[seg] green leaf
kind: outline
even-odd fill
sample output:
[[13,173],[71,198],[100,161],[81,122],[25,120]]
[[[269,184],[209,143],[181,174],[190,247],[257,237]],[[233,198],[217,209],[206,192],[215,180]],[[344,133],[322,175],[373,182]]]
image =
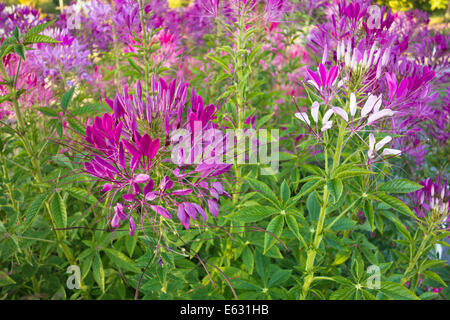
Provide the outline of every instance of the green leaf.
[[132,272],[138,273],[140,272],[139,268],[137,268],[132,260],[123,253],[119,251],[112,249],[106,248],[108,249],[104,249],[107,255],[111,260],[114,263],[118,266]]
[[337,202],[341,196],[343,191],[343,184],[341,180],[339,179],[334,179],[327,181],[327,186],[330,192],[334,199],[334,202]]
[[419,300],[419,298],[412,292],[402,285],[395,283],[386,281],[382,281],[381,284],[381,288],[378,290],[387,296],[395,300]]
[[333,292],[330,297],[330,300],[348,300],[350,299],[352,295],[354,295],[356,289],[354,287],[350,286],[344,286],[346,285],[342,286],[338,289]]
[[290,270],[278,270],[272,275],[269,281],[268,286],[270,288],[276,287],[285,282],[290,278],[292,271]]
[[320,187],[324,184],[325,184],[325,180],[321,178],[317,178],[319,179],[314,179],[307,182],[302,186],[299,193],[294,197],[289,200],[289,205],[295,204],[299,199],[310,192]]
[[366,175],[372,174],[372,172],[368,170],[359,168],[357,169],[348,170],[341,172],[337,172],[335,176],[335,178],[340,179],[348,178],[357,176]]
[[287,180],[284,180],[281,186],[280,191],[280,197],[283,202],[287,202],[289,200],[290,196],[290,191],[289,186],[286,181]]
[[73,187],[66,190],[71,196],[79,200],[92,205],[94,205],[99,201],[91,194],[87,194],[89,193],[85,190],[80,188]]
[[444,286],[447,287],[447,285],[438,274],[430,270],[425,270],[420,273],[424,275],[429,278],[430,278],[435,281],[438,282]]
[[18,54],[23,60],[26,60],[25,53],[25,49],[24,45],[20,44],[16,44],[15,46],[14,44],[14,52]]
[[423,293],[418,297],[422,300],[431,300],[436,298],[439,294],[436,292],[434,292],[428,291]]
[[274,192],[273,192],[271,188],[264,183],[255,179],[249,178],[248,177],[247,181],[251,188],[255,189],[254,190],[259,192],[258,194],[260,195],[271,202],[275,205],[278,205],[278,199]]
[[[331,230],[336,231],[344,231],[353,228],[356,224],[356,222],[349,218],[343,217],[342,217],[336,223],[335,222],[331,228]],[[331,219],[332,222],[335,219]]]
[[47,22],[46,22],[42,24],[35,26],[28,30],[25,36],[41,33],[44,30],[49,26],[55,22],[57,20],[52,20]]
[[367,200],[364,204],[364,214],[366,217],[368,221],[372,232],[374,231],[374,225],[375,219],[374,210],[371,201]]
[[69,117],[66,119],[72,129],[82,135],[86,134],[85,133],[85,128],[84,128],[74,119],[70,117]]
[[3,44],[2,48],[1,46],[0,54],[0,58],[2,58],[13,51],[14,50],[14,46],[13,44],[7,45]]
[[244,223],[255,222],[265,218],[280,210],[272,207],[254,206],[247,207],[242,207],[236,212],[224,217],[230,220],[244,222]]
[[298,240],[302,240],[302,239],[298,225],[297,221],[294,216],[289,214],[290,215],[285,215],[285,219],[288,227],[289,229],[294,235]]
[[105,275],[102,262],[100,257],[98,253],[96,253],[94,257],[92,266],[93,274],[94,279],[100,287],[103,294],[105,291]]
[[376,198],[383,203],[397,211],[401,213],[411,217],[416,218],[415,216],[407,206],[400,200],[394,197],[387,195],[383,194],[379,194]]
[[67,226],[67,212],[66,207],[64,201],[60,195],[59,193],[55,193],[52,200],[51,205],[52,213],[56,223],[56,227],[59,228],[66,228]]
[[60,43],[60,41],[54,39],[48,36],[37,34],[32,34],[34,35],[29,35],[24,38],[23,43],[25,45],[27,45],[37,43]]
[[316,192],[314,192],[309,195],[307,201],[306,200],[306,205],[309,214],[308,217],[310,220],[311,221],[317,221],[319,217],[321,207],[316,195]]
[[275,235],[275,236],[279,238],[283,230],[284,224],[284,219],[282,215],[277,215],[279,216],[274,217],[269,223],[266,230],[271,233],[274,234],[265,233],[264,244],[264,255],[277,241],[277,239],[272,235]]
[[140,74],[142,74],[142,72],[140,68],[136,62],[135,61],[135,60],[129,57],[127,59],[130,65]]
[[381,185],[378,190],[383,191],[387,193],[408,193],[413,192],[422,188],[424,187],[422,186],[406,179],[396,179],[387,182]]
[[14,28],[12,33],[15,39],[18,41],[20,40],[20,32],[18,27],[16,25],[15,28]]
[[347,261],[350,256],[352,251],[350,250],[346,250],[348,251],[340,251],[337,253],[332,265],[334,266],[339,265]]
[[47,195],[46,194],[42,194],[37,196],[36,196],[32,201],[25,214],[25,226],[24,233],[32,223],[36,217],[39,211],[47,197]]
[[57,117],[59,115],[57,111],[48,107],[41,107],[37,108],[41,113],[48,116]]
[[230,74],[230,71],[227,64],[223,59],[210,55],[207,56],[207,57],[218,64],[219,65],[220,65],[227,74]]
[[64,110],[66,110],[72,98],[74,93],[75,87],[73,86],[66,92],[64,94],[61,100],[61,105]]
[[2,271],[0,271],[0,288],[4,286],[15,284],[16,282],[11,278],[9,276],[6,272]]
[[251,274],[253,273],[254,265],[254,258],[253,253],[249,246],[246,246],[243,251],[242,258],[245,266],[250,275]]

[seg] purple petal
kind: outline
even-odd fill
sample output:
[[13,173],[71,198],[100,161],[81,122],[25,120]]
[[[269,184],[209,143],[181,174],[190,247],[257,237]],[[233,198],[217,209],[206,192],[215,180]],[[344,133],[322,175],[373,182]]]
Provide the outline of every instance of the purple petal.
[[192,189],[182,189],[178,190],[174,190],[171,194],[175,196],[187,195],[188,194],[192,193]]
[[177,211],[177,216],[180,221],[185,228],[188,229],[189,229],[190,221],[189,217],[186,213],[185,208],[183,204],[180,204]]
[[112,185],[109,183],[107,183],[103,186],[102,191],[103,192],[108,192],[112,189]]
[[168,211],[164,208],[160,206],[155,205],[151,205],[150,208],[160,215],[168,219],[172,219],[172,217]]
[[122,197],[124,200],[129,201],[134,201],[134,194],[124,194]]
[[129,219],[129,224],[130,228],[129,235],[132,236],[134,235],[136,225],[135,227],[135,223],[134,220],[131,216]]
[[147,182],[150,178],[149,175],[145,174],[139,174],[135,176],[133,180],[136,183],[143,183]]
[[217,201],[209,199],[208,200],[208,207],[210,212],[213,216],[217,218],[219,213],[219,207],[218,209]]
[[151,180],[145,185],[147,186],[145,186],[143,191],[145,195],[146,195],[153,190],[154,186],[154,182],[155,181]]

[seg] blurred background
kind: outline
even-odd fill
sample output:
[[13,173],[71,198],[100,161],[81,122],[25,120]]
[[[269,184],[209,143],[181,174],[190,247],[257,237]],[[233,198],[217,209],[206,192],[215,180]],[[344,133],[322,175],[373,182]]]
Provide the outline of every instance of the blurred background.
[[[376,2],[390,7],[395,11],[401,10],[418,9],[429,12],[436,19],[440,18],[442,21],[435,21],[442,23],[447,16],[447,22],[450,14],[449,0],[379,0]],[[72,2],[77,2],[73,0],[0,0],[0,2],[11,4],[19,4],[32,5],[41,8],[42,11],[46,13],[57,13],[59,5],[67,5]],[[172,8],[188,4],[192,0],[168,0],[169,4]]]

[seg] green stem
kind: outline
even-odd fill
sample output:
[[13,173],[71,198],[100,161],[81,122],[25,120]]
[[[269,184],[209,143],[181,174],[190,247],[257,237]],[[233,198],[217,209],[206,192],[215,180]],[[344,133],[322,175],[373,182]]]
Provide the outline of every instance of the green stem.
[[144,70],[145,88],[145,92],[148,92],[149,82],[149,68],[148,53],[147,34],[145,22],[144,10],[144,6],[142,0],[140,0],[139,3],[139,15],[141,24],[143,41],[144,59]]
[[424,236],[420,246],[416,253],[414,257],[410,262],[402,278],[401,283],[403,285],[412,277],[408,275],[413,269],[416,265],[418,260],[423,254],[423,252],[426,246],[429,237],[428,233],[424,235]]
[[[42,180],[39,160],[34,152],[31,144],[26,134],[25,125],[17,97],[17,90],[16,86],[19,69],[16,72],[15,76],[14,81],[11,81],[7,74],[4,66],[2,62],[0,62],[0,71],[3,75],[5,80],[8,84],[9,91],[12,95],[12,100],[18,127],[23,144],[26,151],[31,160],[33,171],[33,177],[38,184],[41,185],[43,181]],[[74,260],[72,255],[68,247],[62,242],[63,238],[63,234],[59,230],[55,230],[56,236],[57,236],[58,244],[64,253],[68,261],[72,264],[74,264]],[[55,229],[56,227],[56,223],[49,204],[46,200],[45,205],[46,209],[49,214],[52,223]],[[38,188],[41,193],[45,193],[45,191],[40,185]],[[20,59],[19,64],[20,66]]]
[[323,231],[324,223],[326,215],[326,209],[328,201],[329,196],[329,192],[326,183],[323,190],[323,204],[321,208],[316,230],[312,246],[309,249],[307,254],[306,269],[306,277],[302,289],[302,293],[300,299],[305,300],[308,294],[310,286],[314,279],[314,267],[316,255],[320,245],[323,238]]
[[2,158],[1,156],[3,170],[4,178],[4,179],[9,182],[5,183],[6,186],[11,199],[12,204],[14,211],[18,213],[19,212],[18,209],[17,203],[14,198],[13,191],[12,187],[9,180],[9,175],[6,164],[5,158],[3,152],[1,152]]
[[339,166],[340,158],[342,150],[343,140],[345,131],[344,130],[342,127],[339,128],[338,139],[334,155],[333,162],[332,172]]

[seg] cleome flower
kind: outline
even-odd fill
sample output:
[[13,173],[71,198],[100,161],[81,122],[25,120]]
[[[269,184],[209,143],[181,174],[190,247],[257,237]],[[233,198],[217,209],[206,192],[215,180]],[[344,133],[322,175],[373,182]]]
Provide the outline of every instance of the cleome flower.
[[[312,119],[316,125],[315,126],[315,130],[311,127],[311,122],[306,112],[295,113],[295,117],[297,118],[308,125],[312,130],[318,138],[320,136],[318,127],[319,119],[319,110],[320,104],[316,101],[312,104],[311,109],[311,115]],[[320,129],[320,132],[324,132],[332,127],[332,122],[330,119],[334,112],[331,108],[325,112],[325,113],[322,119],[322,125]]]
[[441,176],[434,179],[430,178],[422,180],[419,184],[424,187],[409,194],[416,214],[420,218],[425,218],[428,216],[434,219],[439,224],[447,224],[449,220],[449,210],[450,190],[448,180],[444,180]]
[[350,115],[343,109],[339,107],[333,107],[332,110],[348,124],[353,132],[361,130],[363,128],[367,125],[371,125],[381,119],[387,117],[392,116],[396,113],[390,109],[386,109],[380,110],[382,102],[381,96],[369,95],[369,96],[360,112],[360,117],[356,125],[354,123],[356,112],[358,108],[355,94],[351,92],[350,97],[349,107]]
[[[218,203],[220,195],[230,197],[219,180],[221,175],[227,172],[231,166],[227,164],[204,163],[188,164],[170,162],[170,150],[172,141],[168,138],[172,130],[183,128],[190,130],[193,120],[204,128],[216,127],[213,123],[215,108],[212,104],[205,107],[202,98],[192,91],[190,108],[186,107],[187,84],[172,82],[168,86],[163,79],[152,79],[152,93],[144,94],[138,81],[135,94],[129,94],[126,88],[123,95],[117,94],[114,100],[105,100],[113,112],[95,118],[92,125],[87,126],[83,146],[86,152],[84,167],[85,172],[94,177],[102,184],[102,191],[110,201],[110,208],[114,207],[114,215],[111,221],[111,227],[116,228],[124,221],[128,220],[130,228],[130,235],[133,235],[136,227],[133,215],[137,212],[141,212],[140,223],[147,219],[156,225],[156,217],[160,216],[164,219],[173,219],[171,212],[177,212],[178,219],[186,229],[200,216],[206,221],[207,216],[203,208],[207,207],[210,214],[216,218],[219,213]],[[208,141],[203,141],[201,148],[205,149],[209,147]],[[193,195],[188,200],[187,195]]]

